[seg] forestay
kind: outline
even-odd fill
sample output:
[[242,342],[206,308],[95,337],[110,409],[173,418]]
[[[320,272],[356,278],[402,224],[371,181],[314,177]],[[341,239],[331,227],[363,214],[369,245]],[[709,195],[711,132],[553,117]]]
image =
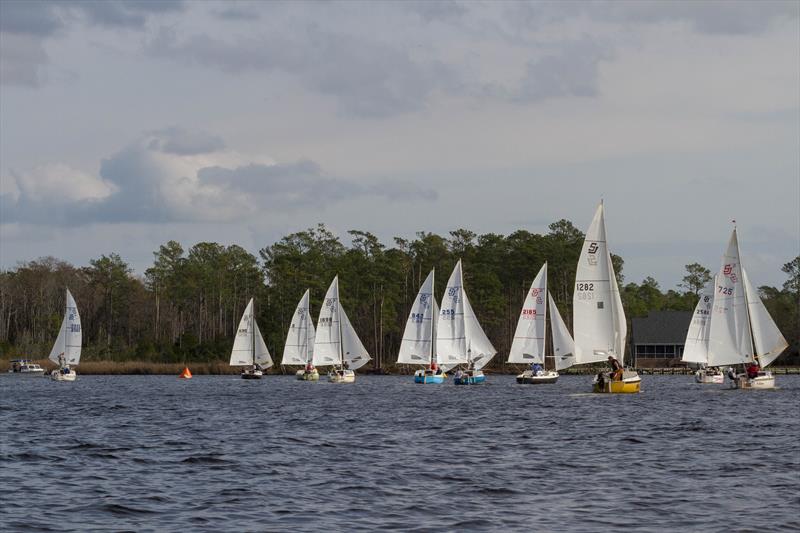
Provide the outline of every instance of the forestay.
[[581,364],[605,361],[610,354],[624,364],[624,349],[627,331],[626,321],[606,239],[603,204],[601,203],[597,210],[586,234],[576,271],[576,283],[573,298],[575,357],[576,364]]
[[573,339],[559,312],[557,307],[552,297],[548,292],[549,305],[550,309],[550,316],[553,344],[553,351],[555,363],[555,367],[557,371],[565,369],[575,364],[575,357],[574,353],[575,349]]
[[751,284],[745,270],[742,268],[742,272],[748,305],[750,321],[754,343],[760,366],[765,367],[770,364],[788,347],[788,343],[769,314],[756,290]]
[[315,330],[311,319],[310,308],[310,295],[308,290],[306,290],[295,310],[287,336],[281,364],[284,365],[305,365],[312,360],[313,349],[315,336]]
[[438,314],[435,309],[435,298],[433,293],[434,271],[431,271],[420,288],[411,309],[403,335],[397,360],[398,364],[413,364],[426,365],[431,362],[433,351],[434,327]]
[[714,294],[714,302],[710,321],[708,359],[708,366],[719,366],[748,363],[752,361],[752,343],[745,291],[743,286],[737,234],[734,228],[719,271],[715,277],[716,283]]
[[714,304],[715,279],[712,279],[702,290],[699,295],[699,300],[694,310],[693,316],[687,333],[682,357],[682,361],[692,363],[708,364],[708,354],[710,323],[710,319]]
[[338,276],[336,276],[327,291],[320,312],[317,325],[313,351],[313,364],[317,366],[336,365],[341,364],[340,338],[340,322]]
[[510,350],[508,359],[508,363],[544,363],[546,326],[547,263],[545,263],[533,281],[528,291],[520,314]]
[[69,289],[66,289],[66,298],[65,313],[61,325],[58,336],[50,352],[49,359],[56,364],[60,364],[59,356],[63,355],[65,364],[75,365],[79,364],[81,352],[82,340],[82,333],[80,316],[77,307],[76,303]]

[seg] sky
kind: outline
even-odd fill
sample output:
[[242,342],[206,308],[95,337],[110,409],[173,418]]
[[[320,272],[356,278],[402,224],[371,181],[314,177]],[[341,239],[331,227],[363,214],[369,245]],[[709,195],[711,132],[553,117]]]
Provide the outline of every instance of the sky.
[[0,0],[0,269],[49,254],[81,266],[102,254],[119,253],[139,275],[152,263],[152,252],[171,238],[188,247],[202,240],[241,245],[253,253],[288,234],[323,222],[348,242],[348,229],[370,230],[391,246],[393,236],[412,237],[420,230],[446,234],[462,226],[479,233],[548,232],[548,224],[565,217],[585,231],[601,198],[605,202],[609,248],[623,257],[626,282],[653,276],[665,290],[681,282],[685,264],[699,262],[715,272],[736,219],[744,265],[755,284],[780,286],[786,277],[779,268],[800,253],[800,2],[784,2],[508,2],[414,1],[392,2],[30,1]]

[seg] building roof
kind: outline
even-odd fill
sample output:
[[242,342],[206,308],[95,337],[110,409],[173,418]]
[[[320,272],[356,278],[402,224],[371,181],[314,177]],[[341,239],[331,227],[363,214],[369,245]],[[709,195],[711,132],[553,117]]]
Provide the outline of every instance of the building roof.
[[647,317],[632,318],[631,344],[672,344],[683,345],[685,340],[692,317],[692,312],[684,311],[651,311]]

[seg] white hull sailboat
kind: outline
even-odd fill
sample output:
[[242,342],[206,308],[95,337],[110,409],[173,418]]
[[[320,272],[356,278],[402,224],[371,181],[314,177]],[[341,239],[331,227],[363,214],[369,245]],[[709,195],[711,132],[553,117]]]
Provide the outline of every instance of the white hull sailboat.
[[789,345],[769,314],[741,264],[737,231],[734,227],[719,271],[715,278],[715,289],[713,293],[713,306],[709,324],[707,349],[708,365],[718,367],[726,365],[737,366],[746,370],[737,374],[733,368],[728,371],[734,388],[749,389],[775,389],[775,379],[772,373],[766,369]]
[[302,365],[302,369],[296,371],[296,379],[304,381],[319,381],[319,373],[313,363],[313,350],[315,335],[315,331],[310,312],[310,291],[306,290],[295,310],[287,336],[281,365]]
[[[508,362],[531,365],[531,369],[525,371],[516,377],[517,384],[555,384],[559,376],[558,371],[570,367],[574,362],[574,343],[547,288],[547,263],[545,263],[533,281],[524,301],[509,354]],[[555,369],[547,370],[545,362],[547,305],[544,300],[549,297],[551,328],[553,340],[553,357]]]
[[448,281],[443,297],[436,328],[436,349],[438,362],[451,368],[457,365],[466,365],[466,369],[457,371],[453,376],[455,385],[476,384],[483,383],[486,379],[482,369],[496,353],[496,351],[480,325],[464,289],[461,259],[456,265]]
[[76,380],[77,374],[69,365],[78,365],[80,360],[82,340],[82,333],[80,317],[75,301],[70,291],[66,288],[66,308],[58,336],[50,352],[49,359],[58,365],[58,368],[52,371],[49,376],[53,381],[71,382]]
[[354,371],[371,361],[370,355],[362,344],[340,302],[338,282],[338,276],[336,276],[328,289],[319,317],[317,325],[313,351],[313,366],[334,366],[327,376],[331,383],[352,383],[356,380]]
[[[614,270],[607,244],[603,202],[601,202],[587,231],[576,272],[576,283],[573,295],[573,315],[575,354],[575,364],[583,364],[605,362],[615,359],[624,367],[624,354],[627,332],[626,319]],[[617,374],[601,373],[596,376],[593,385],[593,392],[610,393],[639,393],[641,379],[636,371],[626,370]]]
[[699,295],[699,299],[694,311],[691,323],[687,332],[682,358],[683,362],[702,365],[695,373],[694,378],[697,383],[706,384],[724,384],[724,373],[719,368],[708,366],[709,335],[716,282],[716,277],[705,286]]
[[420,384],[440,384],[444,382],[448,368],[444,365],[438,363],[436,352],[436,324],[439,314],[439,309],[434,296],[434,280],[435,274],[433,269],[424,281],[417,294],[407,321],[398,355],[397,364],[423,365],[421,369],[416,370],[414,376],[414,382]]
[[239,324],[229,362],[230,366],[240,366],[244,367],[241,374],[241,379],[262,379],[263,371],[273,365],[272,359],[255,319],[253,307],[253,299],[251,298],[247,305]]

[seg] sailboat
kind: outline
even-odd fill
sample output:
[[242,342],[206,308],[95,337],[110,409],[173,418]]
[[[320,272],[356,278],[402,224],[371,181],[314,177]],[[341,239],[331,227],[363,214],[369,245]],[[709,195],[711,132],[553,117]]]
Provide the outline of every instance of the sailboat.
[[438,317],[436,329],[436,343],[437,359],[440,364],[452,366],[464,364],[468,368],[456,372],[453,379],[456,385],[484,383],[485,379],[482,369],[496,353],[496,351],[480,325],[464,289],[461,259],[459,260],[449,278],[442,301],[442,306]]
[[49,376],[56,381],[75,381],[77,374],[69,365],[78,365],[80,360],[82,340],[82,333],[80,317],[75,301],[70,291],[66,288],[66,296],[65,311],[58,336],[50,352],[49,359],[59,365],[58,369],[52,371]]
[[[517,376],[516,381],[520,384],[548,384],[555,383],[559,376],[558,371],[570,367],[574,362],[574,343],[547,288],[547,262],[541,268],[531,285],[522,308],[510,351],[508,363],[531,364],[532,368]],[[546,356],[545,358],[547,308],[545,304],[546,296],[549,301],[554,363],[555,370],[546,370]]]
[[300,365],[304,367],[296,372],[297,380],[314,381],[319,381],[319,373],[313,363],[313,351],[315,335],[315,331],[310,312],[310,293],[307,289],[295,310],[287,336],[281,365]]
[[414,382],[423,384],[430,383],[440,384],[444,382],[446,369],[437,363],[436,348],[436,324],[439,314],[439,309],[434,296],[434,269],[429,274],[420,288],[413,304],[403,335],[397,361],[398,364],[426,365],[414,373]]
[[700,364],[701,366],[695,373],[695,380],[699,383],[712,384],[722,384],[724,380],[724,374],[719,368],[708,366],[709,337],[712,311],[714,303],[714,293],[716,285],[716,276],[701,291],[698,302],[694,310],[692,320],[688,329],[682,356],[682,362]]
[[[587,231],[577,267],[575,290],[573,294],[573,314],[575,357],[575,365],[617,360],[624,369],[624,354],[627,332],[626,320],[606,238],[603,203],[601,202]],[[604,393],[639,393],[641,379],[636,371],[624,370],[615,376],[605,373],[598,374],[593,383],[593,391]]]
[[708,336],[708,365],[716,367],[727,365],[742,365],[748,371],[737,374],[729,368],[729,375],[735,388],[750,389],[770,389],[775,387],[775,379],[772,373],[766,369],[789,345],[769,314],[741,264],[737,232],[734,228],[716,280]]
[[313,352],[313,365],[318,366],[332,365],[333,369],[328,374],[329,381],[335,383],[351,383],[355,381],[354,371],[367,363],[371,358],[366,349],[361,342],[341,305],[339,293],[338,276],[336,276],[329,287],[318,320]]
[[242,379],[261,379],[264,370],[272,366],[273,362],[262,335],[255,320],[253,308],[253,299],[251,298],[247,305],[239,324],[230,357],[230,366],[247,366],[242,371],[241,375]]

